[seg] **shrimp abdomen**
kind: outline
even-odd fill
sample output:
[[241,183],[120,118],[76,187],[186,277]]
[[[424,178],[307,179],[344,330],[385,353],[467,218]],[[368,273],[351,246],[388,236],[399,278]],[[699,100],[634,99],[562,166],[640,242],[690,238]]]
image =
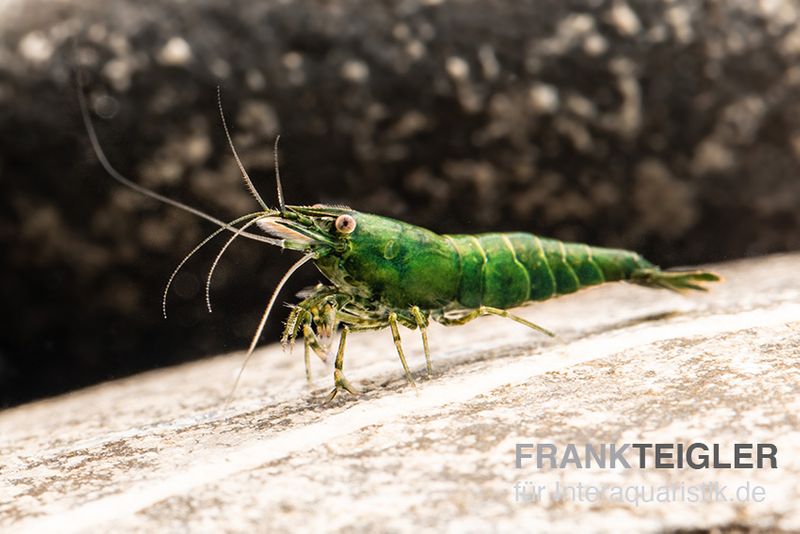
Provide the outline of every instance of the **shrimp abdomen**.
[[[568,243],[521,232],[446,236],[458,252],[461,265],[457,304],[466,308],[476,308],[482,305],[506,309],[532,301],[540,301],[574,292],[583,288],[608,282],[627,280],[641,285],[674,289],[669,286],[674,277],[665,273],[636,253],[627,250],[596,247],[575,243]],[[677,289],[696,289],[696,287],[686,286]]]

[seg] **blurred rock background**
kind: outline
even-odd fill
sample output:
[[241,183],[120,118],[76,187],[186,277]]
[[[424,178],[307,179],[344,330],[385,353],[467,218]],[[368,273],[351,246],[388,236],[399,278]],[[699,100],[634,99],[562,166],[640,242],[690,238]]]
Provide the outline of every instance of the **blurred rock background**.
[[[216,109],[215,88],[219,84],[239,152],[265,198],[274,199],[271,144],[282,133],[281,166],[288,203],[336,202],[421,224],[439,232],[525,230],[569,240],[636,249],[665,267],[800,249],[800,5],[794,0],[576,0],[278,1],[212,0],[176,2],[5,0],[0,5],[0,283],[5,312],[0,339],[0,406],[183,360],[245,347],[274,284],[295,256],[244,240],[231,248],[214,279],[215,314],[206,313],[201,292],[215,247],[188,263],[170,295],[170,319],[160,317],[161,290],[172,268],[213,226],[124,189],[105,174],[90,150],[78,111],[74,72],[83,72],[101,140],[114,166],[133,180],[226,219],[254,210],[225,142]],[[319,279],[310,266],[283,297]],[[282,317],[277,313],[268,334],[274,339]]]

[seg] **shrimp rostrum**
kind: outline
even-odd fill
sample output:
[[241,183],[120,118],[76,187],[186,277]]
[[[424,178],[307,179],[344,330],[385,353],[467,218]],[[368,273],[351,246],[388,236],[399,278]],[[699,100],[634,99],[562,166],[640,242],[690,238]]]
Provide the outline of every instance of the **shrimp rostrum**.
[[[310,380],[309,359],[313,352],[325,360],[333,335],[341,330],[334,368],[334,386],[327,400],[333,399],[341,390],[357,394],[343,372],[346,337],[350,331],[390,329],[407,381],[414,384],[401,344],[399,325],[421,331],[428,373],[432,370],[426,330],[432,320],[447,326],[462,325],[484,315],[503,316],[551,337],[553,333],[507,310],[532,302],[545,300],[607,282],[626,281],[643,286],[677,291],[705,289],[703,283],[720,281],[719,275],[705,271],[664,271],[634,252],[569,243],[521,232],[468,235],[440,235],[419,226],[341,206],[321,205],[305,206],[285,205],[277,167],[277,140],[276,145],[276,176],[279,208],[269,208],[253,186],[233,146],[220,108],[223,125],[232,151],[245,182],[262,209],[227,223],[127,180],[109,164],[99,144],[81,92],[81,107],[89,136],[99,160],[112,177],[146,195],[191,212],[218,225],[219,229],[196,247],[177,268],[172,277],[193,253],[223,231],[233,233],[212,265],[206,290],[218,259],[234,239],[241,236],[302,253],[303,257],[288,270],[274,291],[251,342],[247,357],[252,356],[279,292],[290,276],[302,265],[312,261],[328,282],[304,291],[302,300],[292,306],[282,336],[283,345],[292,345],[300,335],[304,339],[306,372]],[[268,235],[252,233],[256,227]]]

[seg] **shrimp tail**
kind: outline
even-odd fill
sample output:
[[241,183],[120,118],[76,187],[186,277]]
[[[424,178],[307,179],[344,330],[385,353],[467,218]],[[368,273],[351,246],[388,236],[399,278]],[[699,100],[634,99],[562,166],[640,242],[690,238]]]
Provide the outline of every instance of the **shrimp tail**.
[[705,271],[665,271],[655,268],[649,268],[645,269],[638,269],[631,274],[629,281],[636,284],[648,287],[661,288],[679,292],[687,290],[692,290],[705,291],[708,289],[702,283],[719,282],[722,278],[716,273]]

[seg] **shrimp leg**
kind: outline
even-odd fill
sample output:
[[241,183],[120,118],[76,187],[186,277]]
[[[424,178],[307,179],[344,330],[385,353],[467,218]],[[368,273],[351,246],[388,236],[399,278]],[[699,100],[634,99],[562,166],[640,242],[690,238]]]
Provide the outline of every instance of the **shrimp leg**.
[[495,315],[507,318],[515,321],[547,335],[551,337],[555,337],[554,333],[525,319],[510,313],[506,310],[492,307],[482,306],[458,318],[448,318],[442,315],[435,318],[440,323],[447,326],[458,325],[463,325],[481,316],[490,315]]
[[358,391],[352,386],[343,373],[343,360],[347,333],[349,332],[349,328],[344,326],[341,333],[339,345],[335,362],[334,377],[334,387],[325,401],[326,404],[332,401],[341,389],[345,390],[353,395],[357,395]]

